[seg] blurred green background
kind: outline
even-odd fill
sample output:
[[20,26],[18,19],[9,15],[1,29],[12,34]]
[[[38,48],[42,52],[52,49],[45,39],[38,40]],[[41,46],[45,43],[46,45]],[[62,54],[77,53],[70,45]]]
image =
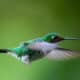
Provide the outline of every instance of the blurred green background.
[[[50,32],[56,32],[63,36],[75,36],[80,37],[80,1],[78,0],[0,0],[0,48],[10,48],[18,46],[20,42],[38,37]],[[42,59],[34,62],[28,65],[23,64],[18,61],[15,59],[7,55],[6,56],[2,54],[1,56],[0,54],[0,80],[80,80],[80,59],[78,59],[67,61],[61,62],[60,60],[59,62],[55,61],[51,61],[45,58]],[[80,41],[64,41],[59,44],[65,48],[69,48],[75,50],[80,51]]]

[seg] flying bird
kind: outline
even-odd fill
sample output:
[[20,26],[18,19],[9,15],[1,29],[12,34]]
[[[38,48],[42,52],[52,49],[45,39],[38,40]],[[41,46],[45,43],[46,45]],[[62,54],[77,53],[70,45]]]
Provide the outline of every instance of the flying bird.
[[23,63],[28,64],[33,61],[40,59],[44,58],[42,57],[47,57],[49,59],[58,60],[62,60],[67,59],[65,60],[75,58],[80,56],[80,53],[78,52],[67,49],[66,49],[59,47],[58,43],[65,40],[80,40],[80,38],[75,38],[77,37],[73,38],[75,37],[62,37],[55,33],[49,33],[43,36],[32,40],[26,41],[25,41],[18,46],[19,47],[14,48],[0,49],[0,53],[3,54],[1,53],[8,54],[14,57],[18,60],[19,60]]

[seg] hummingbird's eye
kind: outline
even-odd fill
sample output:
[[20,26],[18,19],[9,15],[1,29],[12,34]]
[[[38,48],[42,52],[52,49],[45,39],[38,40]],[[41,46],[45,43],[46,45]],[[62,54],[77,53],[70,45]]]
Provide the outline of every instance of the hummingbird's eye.
[[64,40],[62,37],[56,36],[52,36],[51,42],[58,42]]
[[56,37],[52,36],[51,39],[54,39]]

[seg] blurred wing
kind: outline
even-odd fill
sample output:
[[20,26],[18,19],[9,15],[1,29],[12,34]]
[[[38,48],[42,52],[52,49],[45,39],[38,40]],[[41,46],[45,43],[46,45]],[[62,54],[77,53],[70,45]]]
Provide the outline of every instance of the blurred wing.
[[51,52],[50,51],[46,57],[50,59],[59,60],[72,59],[73,58],[80,57],[80,52],[73,51],[68,49],[60,48],[56,48],[55,50],[54,48]]
[[57,45],[56,44],[52,44],[45,42],[35,42],[37,43],[33,43],[27,46],[32,52],[32,54],[30,54],[30,58],[31,60],[35,60],[40,59],[46,56],[48,52],[55,48]]

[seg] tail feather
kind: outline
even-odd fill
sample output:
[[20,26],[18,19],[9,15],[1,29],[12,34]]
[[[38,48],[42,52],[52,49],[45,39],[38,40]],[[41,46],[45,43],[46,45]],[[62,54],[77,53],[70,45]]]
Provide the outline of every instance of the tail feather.
[[0,49],[0,53],[8,53],[9,52],[8,49]]

